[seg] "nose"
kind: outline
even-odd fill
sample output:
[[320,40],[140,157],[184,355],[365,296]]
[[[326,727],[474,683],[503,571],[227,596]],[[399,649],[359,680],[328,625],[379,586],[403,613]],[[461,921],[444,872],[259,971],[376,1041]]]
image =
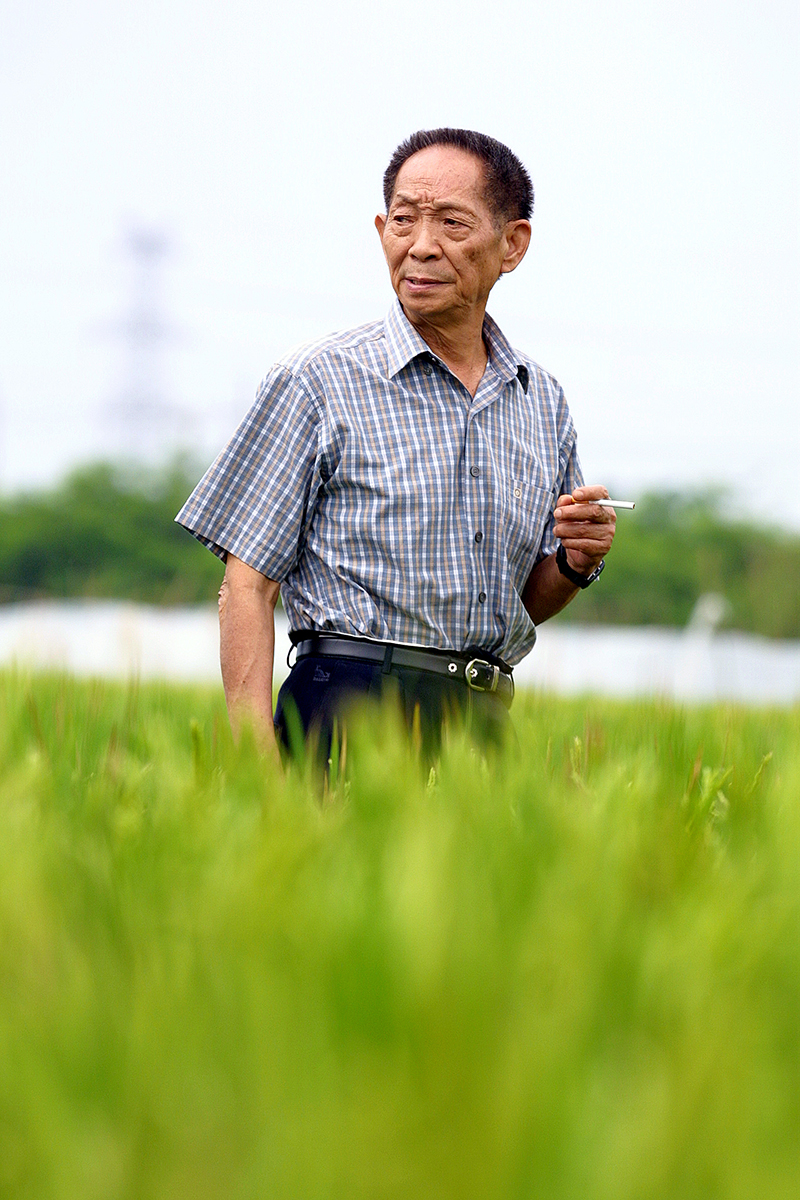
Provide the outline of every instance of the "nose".
[[416,260],[421,261],[438,258],[442,253],[436,232],[435,222],[424,217],[416,223],[414,232],[415,236],[409,251],[410,256]]

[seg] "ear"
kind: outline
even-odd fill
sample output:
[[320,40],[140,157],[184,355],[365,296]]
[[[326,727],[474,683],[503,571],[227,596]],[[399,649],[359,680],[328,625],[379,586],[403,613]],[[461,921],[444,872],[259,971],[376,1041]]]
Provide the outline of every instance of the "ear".
[[387,218],[385,214],[378,214],[375,218],[374,223],[382,242]]
[[504,231],[505,251],[501,267],[501,274],[511,272],[519,265],[528,249],[531,238],[531,223],[527,220],[522,219],[508,222]]

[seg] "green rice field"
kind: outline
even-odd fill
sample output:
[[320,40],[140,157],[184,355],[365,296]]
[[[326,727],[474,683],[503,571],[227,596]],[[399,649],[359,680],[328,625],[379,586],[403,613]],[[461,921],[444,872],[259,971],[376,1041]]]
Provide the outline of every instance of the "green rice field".
[[453,731],[436,770],[425,775],[386,711],[363,721],[325,789],[302,768],[283,776],[246,745],[231,744],[220,690],[112,683],[7,673],[0,676],[0,1197],[20,1200],[796,1200],[800,1186],[800,980],[800,712],[519,695],[514,713],[520,744],[488,764]]

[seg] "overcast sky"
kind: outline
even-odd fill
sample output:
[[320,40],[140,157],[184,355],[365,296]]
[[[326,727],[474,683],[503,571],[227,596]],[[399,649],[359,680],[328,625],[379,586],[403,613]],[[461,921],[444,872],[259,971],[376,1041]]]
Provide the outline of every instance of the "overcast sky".
[[[109,453],[126,437],[118,415],[137,373],[147,376],[178,413],[178,440],[211,458],[249,405],[259,380],[284,350],[313,337],[383,315],[392,297],[372,219],[381,206],[381,176],[394,146],[416,128],[451,124],[480,129],[510,144],[531,171],[536,191],[532,247],[519,270],[498,284],[489,306],[511,339],[559,379],[573,409],[586,476],[635,497],[648,487],[728,484],[742,509],[800,528],[798,361],[798,22],[794,2],[555,0],[500,3],[408,0],[401,6],[254,3],[246,0],[27,1],[2,0],[0,40],[0,487],[7,490],[55,479],[71,464]],[[148,305],[164,326],[161,355],[132,357],[124,335],[137,284],[129,242],[134,230],[165,238]]]

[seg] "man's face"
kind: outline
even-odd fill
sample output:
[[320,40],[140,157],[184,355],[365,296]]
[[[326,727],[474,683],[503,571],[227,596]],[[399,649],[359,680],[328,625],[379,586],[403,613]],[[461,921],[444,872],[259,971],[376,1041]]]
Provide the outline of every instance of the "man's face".
[[481,160],[469,153],[450,146],[432,146],[411,156],[400,169],[388,215],[376,217],[375,223],[380,235],[393,287],[413,324],[458,325],[474,316],[481,319],[489,293],[500,274],[513,269],[524,254],[531,233],[528,221],[497,222],[485,196],[484,170]]

